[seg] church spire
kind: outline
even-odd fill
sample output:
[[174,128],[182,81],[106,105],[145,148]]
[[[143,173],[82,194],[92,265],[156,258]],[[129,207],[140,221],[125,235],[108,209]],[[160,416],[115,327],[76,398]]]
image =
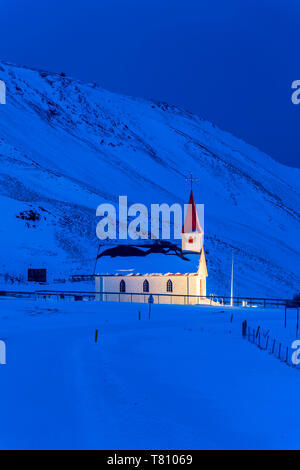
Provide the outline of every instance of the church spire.
[[182,233],[199,232],[201,233],[202,231],[199,221],[198,217],[197,210],[194,198],[193,191],[191,190],[187,211],[183,227],[182,228]]
[[[196,204],[195,203],[192,187],[191,188],[190,196],[184,223],[182,230],[182,250],[184,251],[201,252],[203,245],[203,239],[204,233],[199,221]],[[191,186],[195,178],[193,178],[191,173],[191,178],[186,179],[191,181]]]

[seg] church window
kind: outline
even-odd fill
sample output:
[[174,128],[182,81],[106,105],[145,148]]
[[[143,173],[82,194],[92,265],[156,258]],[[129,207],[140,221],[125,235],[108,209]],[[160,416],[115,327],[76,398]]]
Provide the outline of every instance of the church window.
[[121,293],[125,293],[126,291],[126,284],[124,280],[121,280],[119,287],[119,292]]
[[148,293],[149,291],[149,284],[148,280],[144,280],[143,285],[143,292],[144,292]]
[[167,282],[167,292],[173,292],[173,284],[171,280],[169,279]]

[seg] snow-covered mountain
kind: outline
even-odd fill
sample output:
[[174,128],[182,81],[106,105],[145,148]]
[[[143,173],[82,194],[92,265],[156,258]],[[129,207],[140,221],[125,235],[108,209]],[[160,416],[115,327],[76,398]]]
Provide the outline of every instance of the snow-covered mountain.
[[194,115],[171,105],[123,96],[106,91],[96,84],[85,84],[60,74],[34,70],[0,62],[0,77],[7,85],[7,105],[0,105],[0,204],[1,210],[0,243],[0,270],[2,275],[24,276],[28,267],[46,267],[58,277],[63,273],[93,273],[98,241],[95,232],[97,220],[95,214],[97,206],[103,202],[117,202],[118,195],[128,195],[128,203],[187,203],[189,188],[183,179],[191,170],[200,180],[194,191],[196,202],[205,204],[205,247],[207,251],[209,275],[207,292],[229,296],[230,286],[231,252],[235,254],[236,295],[285,297],[293,295],[300,286],[300,244],[299,239],[300,217],[300,170],[283,166],[262,152]]

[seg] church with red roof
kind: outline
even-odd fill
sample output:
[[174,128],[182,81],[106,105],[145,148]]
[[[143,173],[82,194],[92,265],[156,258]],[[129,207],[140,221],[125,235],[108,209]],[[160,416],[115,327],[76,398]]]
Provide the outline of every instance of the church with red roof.
[[97,272],[95,276],[97,299],[104,301],[148,302],[150,294],[155,303],[191,304],[208,303],[206,288],[206,279],[208,275],[204,247],[204,231],[200,224],[192,188],[181,234],[181,246],[166,241],[160,240],[142,244],[130,245],[115,245],[109,248],[105,247],[98,255]]

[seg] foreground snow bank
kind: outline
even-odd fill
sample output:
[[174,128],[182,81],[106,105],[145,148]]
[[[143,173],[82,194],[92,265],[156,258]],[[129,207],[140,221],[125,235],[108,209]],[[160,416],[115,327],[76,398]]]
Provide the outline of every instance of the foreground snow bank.
[[[290,400],[300,384],[300,372],[286,366],[241,338],[241,321],[250,315],[253,322],[260,320],[279,326],[283,311],[270,311],[260,312],[255,309],[230,309],[209,307],[153,306],[152,319],[148,321],[148,305],[87,302],[45,302],[0,300],[0,338],[7,344],[7,364],[0,367],[0,399],[2,404],[0,438],[0,448],[101,448],[120,449],[149,448],[156,449],[225,448],[299,448],[297,430],[300,410],[296,400]],[[98,342],[93,341],[98,328]],[[233,322],[229,323],[233,311]]]

